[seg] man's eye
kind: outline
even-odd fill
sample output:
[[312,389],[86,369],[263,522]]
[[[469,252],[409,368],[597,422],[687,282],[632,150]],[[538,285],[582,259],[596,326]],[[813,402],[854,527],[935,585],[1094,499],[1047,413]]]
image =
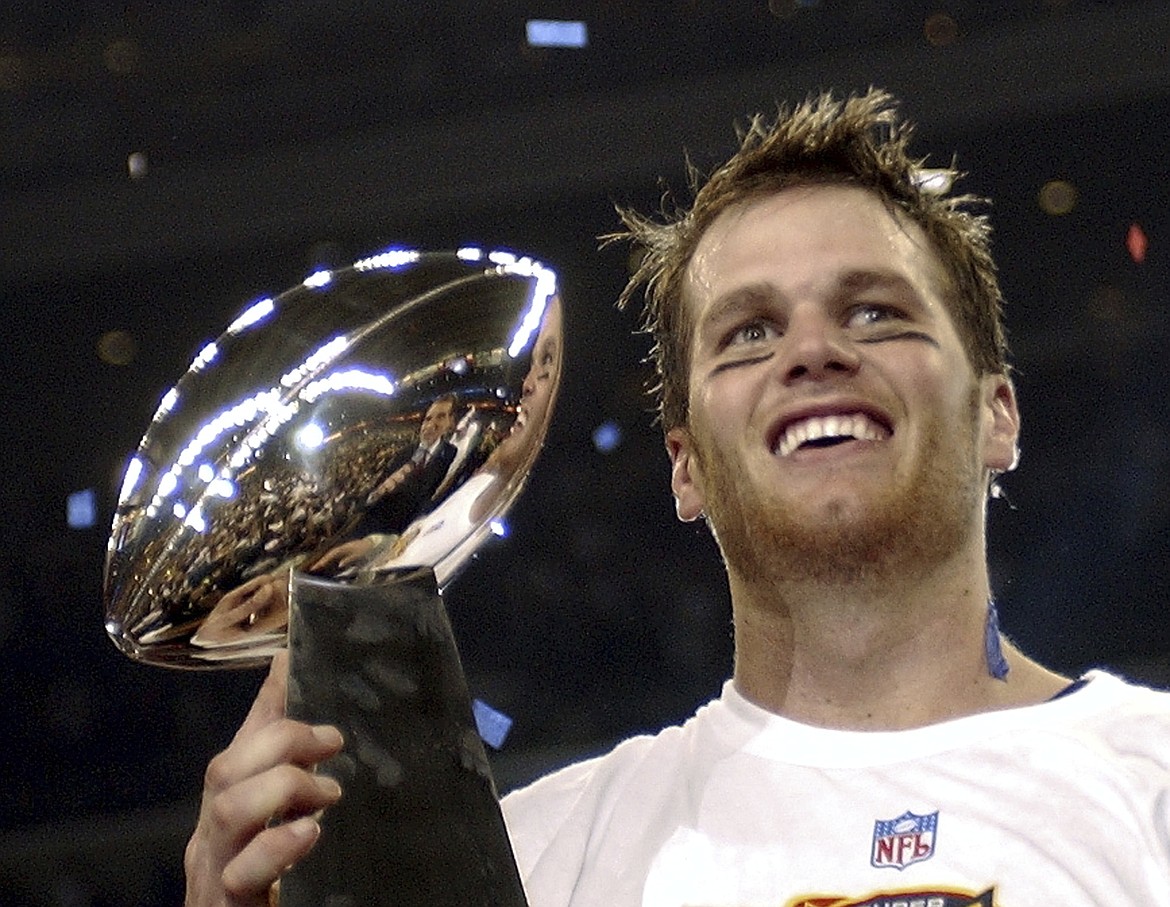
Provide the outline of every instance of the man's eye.
[[754,321],[740,327],[730,334],[727,341],[727,346],[733,346],[764,341],[776,336],[775,328],[764,322]]
[[889,306],[876,304],[865,304],[857,306],[850,311],[848,325],[852,327],[863,327],[900,319],[902,314]]

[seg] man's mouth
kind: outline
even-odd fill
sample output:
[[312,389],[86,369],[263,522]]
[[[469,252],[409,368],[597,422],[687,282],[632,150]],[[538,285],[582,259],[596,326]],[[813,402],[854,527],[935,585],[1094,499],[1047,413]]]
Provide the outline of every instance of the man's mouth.
[[856,412],[809,417],[797,420],[787,425],[778,437],[773,451],[777,455],[785,458],[799,449],[831,446],[850,441],[883,441],[891,435],[890,430],[864,413]]

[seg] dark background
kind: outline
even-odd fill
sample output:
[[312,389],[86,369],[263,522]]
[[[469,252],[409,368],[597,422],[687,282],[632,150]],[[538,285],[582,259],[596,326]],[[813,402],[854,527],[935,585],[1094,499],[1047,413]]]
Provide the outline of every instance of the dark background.
[[[717,690],[730,669],[730,622],[722,573],[705,530],[674,522],[660,437],[643,396],[645,343],[612,304],[627,274],[624,249],[597,250],[596,236],[614,228],[613,202],[656,208],[665,182],[686,199],[683,153],[708,166],[733,149],[733,120],[821,88],[889,87],[921,124],[917,150],[970,172],[965,189],[990,196],[1024,417],[1023,464],[992,508],[990,556],[1004,627],[1030,654],[1067,673],[1102,664],[1159,685],[1170,685],[1170,622],[1164,614],[1170,498],[1167,142],[1170,138],[1170,9],[1163,2],[966,2],[675,0],[505,0],[483,4],[293,0],[151,3],[53,0],[0,12],[0,200],[5,544],[0,549],[0,717],[5,753],[0,771],[0,905],[164,905],[181,901],[181,859],[207,759],[227,743],[260,679],[258,673],[182,673],[131,663],[105,639],[100,588],[105,539],[123,465],[165,391],[247,302],[391,244],[451,249],[467,243],[526,251],[558,268],[567,294],[568,372],[549,442],[504,541],[493,542],[446,596],[474,693],[516,720],[496,767],[502,788],[628,734],[682,718]],[[584,20],[590,44],[581,50],[526,47],[523,23],[533,17]],[[99,505],[92,529],[66,526],[65,496],[91,488]],[[609,420],[622,431],[616,450],[598,451],[591,434]],[[1051,214],[1054,179],[1073,187],[1072,210]],[[1125,244],[1133,224],[1149,241],[1144,259]]]

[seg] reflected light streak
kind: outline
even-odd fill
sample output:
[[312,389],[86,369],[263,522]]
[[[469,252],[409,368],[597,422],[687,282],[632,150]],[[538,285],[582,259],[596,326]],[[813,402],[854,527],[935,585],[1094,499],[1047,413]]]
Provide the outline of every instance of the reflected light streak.
[[156,422],[164,418],[172,412],[179,399],[179,393],[177,387],[171,387],[162,398],[152,420]]
[[127,465],[119,495],[119,504],[126,502],[137,489],[144,474],[145,466],[140,456],[134,455]]
[[355,368],[333,373],[321,379],[309,383],[299,395],[302,400],[309,403],[315,402],[321,396],[331,392],[345,390],[363,390],[389,397],[396,393],[395,381],[383,374]]
[[538,330],[545,307],[545,300],[534,299],[525,314],[518,329],[511,339],[508,349],[508,355],[513,358],[517,357],[527,346],[533,334]]
[[283,387],[290,388],[297,385],[308,376],[331,362],[342,354],[349,346],[349,341],[344,335],[340,335],[327,342],[315,351],[302,363],[291,371],[282,376],[280,383]]
[[416,262],[420,259],[421,253],[415,250],[396,248],[390,248],[381,253],[355,262],[354,266],[355,270],[364,271],[383,269],[397,269]]
[[303,282],[303,286],[307,288],[320,288],[329,284],[333,278],[333,273],[329,270],[319,270],[308,276]]
[[219,353],[219,349],[215,341],[206,344],[193,361],[190,367],[190,371],[195,372],[200,371],[216,359]]
[[[263,421],[243,443],[233,456],[230,464],[234,469],[242,466],[285,424],[298,412],[302,400],[310,403],[331,390],[358,389],[391,396],[395,391],[395,384],[384,375],[350,369],[311,383],[300,394],[301,399],[290,403],[282,400],[280,388],[275,388],[255,394],[220,413],[201,427],[195,436],[180,453],[172,469],[160,482],[158,496],[167,497],[177,485],[178,472],[195,464],[203,452],[227,432],[242,427],[262,416]],[[281,386],[290,388],[298,384],[307,376],[341,355],[350,346],[347,338],[339,336],[324,344],[295,369],[281,378]],[[210,480],[201,473],[200,477],[205,481]]]
[[170,495],[177,488],[178,482],[178,477],[176,472],[172,470],[164,474],[160,479],[156,494],[156,499],[164,498]]
[[206,529],[206,522],[200,507],[196,506],[190,512],[184,520],[184,525],[193,529],[199,533],[203,533]]
[[230,499],[236,496],[237,490],[236,486],[230,479],[223,477],[219,477],[210,482],[207,488],[207,493],[217,496],[224,499]]
[[279,429],[293,418],[299,410],[299,402],[287,403],[277,399],[273,405],[267,409],[265,419],[245,440],[229,461],[229,465],[234,469],[238,469],[247,464],[257,452],[261,450]]
[[264,298],[254,303],[236,318],[228,327],[226,333],[230,335],[237,334],[261,321],[271,314],[275,308],[275,304],[273,298]]
[[273,389],[255,395],[240,402],[221,413],[200,428],[194,439],[181,452],[176,462],[178,468],[188,467],[194,464],[200,453],[230,429],[242,427],[256,418],[258,414],[270,412],[279,403],[279,393]]
[[497,251],[489,254],[489,260],[496,264],[500,272],[535,279],[531,301],[519,327],[511,339],[508,348],[508,356],[515,358],[526,348],[532,336],[539,328],[541,319],[549,301],[556,291],[556,273],[541,263],[527,257],[518,257],[510,253]]

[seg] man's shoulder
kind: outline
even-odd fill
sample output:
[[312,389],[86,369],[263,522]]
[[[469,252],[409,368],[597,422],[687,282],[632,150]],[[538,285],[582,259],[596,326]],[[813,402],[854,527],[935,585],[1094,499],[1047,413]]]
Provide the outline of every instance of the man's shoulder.
[[637,790],[639,798],[649,797],[657,779],[681,779],[687,775],[686,762],[711,749],[709,742],[721,721],[723,706],[719,699],[702,707],[684,723],[668,726],[654,733],[636,735],[622,741],[603,754],[564,766],[507,795],[502,801],[505,817],[514,836],[531,834],[544,839],[565,823],[588,822],[607,813],[629,790]]
[[685,734],[686,725],[672,725],[652,734],[642,734],[625,739],[602,754],[580,760],[554,770],[506,796],[503,801],[506,808],[545,808],[559,804],[570,809],[586,790],[606,790],[620,784],[632,773],[636,773],[648,758],[660,757],[672,748],[671,744]]
[[1112,764],[1124,766],[1140,763],[1147,767],[1158,766],[1163,773],[1170,772],[1170,691],[1149,687],[1104,671],[1094,670],[1085,675],[1086,684],[1066,701],[1056,700],[1053,705],[1061,707],[1052,726],[1053,730],[1068,737],[1069,741],[1078,740],[1100,754],[1109,754]]
[[1163,716],[1170,717],[1170,690],[1151,686],[1105,669],[1095,669],[1087,672],[1082,679],[1085,692],[1091,691],[1096,694],[1096,706],[1111,717],[1125,718],[1134,715]]

